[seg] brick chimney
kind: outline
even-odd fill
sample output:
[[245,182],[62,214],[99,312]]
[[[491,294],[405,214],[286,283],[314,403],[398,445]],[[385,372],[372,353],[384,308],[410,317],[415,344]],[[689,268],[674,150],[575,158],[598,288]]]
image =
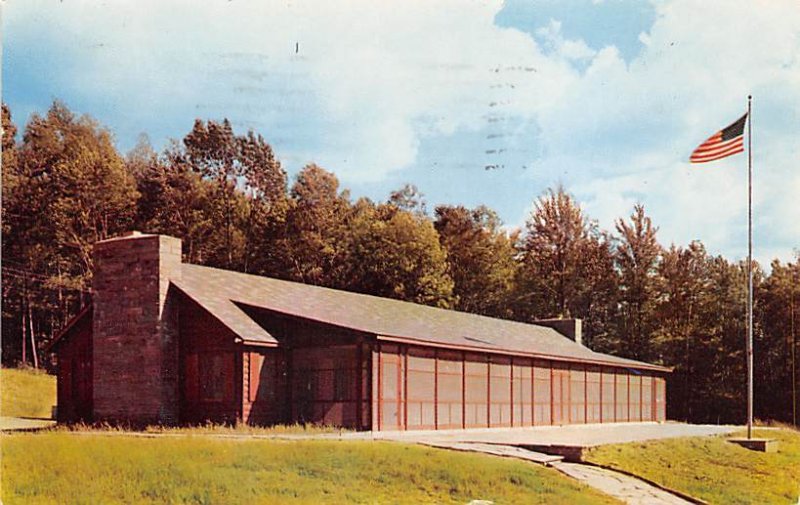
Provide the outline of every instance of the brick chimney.
[[575,318],[565,319],[555,318],[553,319],[545,319],[533,321],[533,324],[550,327],[554,329],[566,337],[582,345],[582,320]]
[[138,424],[172,424],[178,421],[178,354],[176,312],[167,297],[170,279],[179,279],[181,275],[181,241],[173,237],[131,232],[125,235],[98,242],[94,245],[93,300],[93,390],[94,420]]

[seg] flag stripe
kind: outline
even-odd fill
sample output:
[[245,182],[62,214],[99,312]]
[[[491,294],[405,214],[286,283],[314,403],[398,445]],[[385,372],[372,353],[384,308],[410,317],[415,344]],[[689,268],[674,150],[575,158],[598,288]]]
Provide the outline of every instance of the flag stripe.
[[716,156],[737,148],[743,147],[743,142],[739,142],[734,144],[726,146],[721,148],[706,152],[698,153],[697,152],[692,155],[692,157],[697,157],[699,158]]
[[743,152],[744,148],[743,144],[740,144],[720,153],[712,155],[698,156],[694,156],[689,160],[694,163],[698,163],[712,161]]
[[712,143],[705,143],[698,147],[694,152],[697,153],[701,153],[714,150],[721,148],[727,147],[734,144],[738,142],[742,142],[742,136],[727,141],[723,141]]
[[702,163],[712,161],[743,152],[744,148],[743,141],[744,127],[747,117],[747,113],[730,125],[715,133],[707,139],[694,150],[690,157],[690,162],[695,163]]
[[706,149],[702,151],[697,150],[692,154],[693,158],[695,156],[703,157],[717,154],[721,152],[729,150],[730,148],[739,146],[743,145],[743,140],[744,139],[740,138],[733,142],[723,145],[719,145],[712,148]]
[[700,163],[704,163],[713,161],[727,157],[736,154],[740,153],[744,151],[743,147],[732,151],[722,156],[711,157],[707,158],[695,158],[690,161],[695,164]]

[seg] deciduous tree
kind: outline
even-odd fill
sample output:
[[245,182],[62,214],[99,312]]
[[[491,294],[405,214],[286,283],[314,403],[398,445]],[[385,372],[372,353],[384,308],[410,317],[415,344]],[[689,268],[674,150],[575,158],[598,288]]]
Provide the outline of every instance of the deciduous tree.
[[434,224],[439,236],[440,243],[447,253],[448,272],[454,283],[453,293],[457,301],[455,307],[463,311],[499,317],[510,317],[514,283],[517,267],[515,260],[517,252],[514,245],[518,237],[517,231],[510,236],[500,229],[501,223],[496,213],[484,205],[472,210],[460,206],[438,206],[435,211],[436,218]]
[[401,209],[391,203],[372,207],[363,201],[357,207],[351,230],[353,234],[350,255],[353,281],[348,287],[358,291],[386,297],[441,307],[451,307],[453,302],[453,282],[447,272],[446,252],[439,243],[439,237],[430,220],[423,216]]
[[515,317],[522,320],[562,317],[577,317],[586,319],[585,332],[586,341],[591,345],[596,338],[601,339],[607,336],[608,303],[612,300],[613,274],[609,241],[595,222],[590,221],[573,198],[562,186],[554,190],[550,189],[535,202],[533,211],[526,225],[526,233],[520,244],[520,266],[514,307]]
[[651,336],[656,327],[655,314],[658,286],[657,270],[661,249],[656,237],[657,229],[645,212],[643,204],[636,204],[628,222],[619,218],[616,223],[617,238],[614,257],[620,275],[619,286],[619,318],[616,336],[619,340],[618,350],[624,355],[635,359],[648,360],[653,358],[654,353]]

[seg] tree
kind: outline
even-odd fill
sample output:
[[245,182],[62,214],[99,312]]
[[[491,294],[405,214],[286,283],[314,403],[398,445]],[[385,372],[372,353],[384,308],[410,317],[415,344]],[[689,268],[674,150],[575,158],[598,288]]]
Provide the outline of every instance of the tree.
[[798,382],[797,359],[798,341],[797,334],[800,327],[800,251],[793,262],[784,263],[775,259],[771,265],[771,272],[755,293],[755,320],[761,331],[755,334],[755,395],[758,400],[756,413],[759,417],[782,420],[798,425]]
[[447,255],[448,272],[454,283],[453,293],[456,300],[455,308],[463,311],[499,317],[509,317],[511,313],[510,306],[517,267],[515,261],[516,251],[514,244],[519,237],[516,232],[510,236],[500,230],[501,223],[495,212],[483,205],[471,211],[461,206],[438,206],[435,210],[435,218],[434,226],[439,235],[439,240]]
[[636,204],[629,223],[619,218],[616,223],[616,229],[619,236],[615,250],[615,261],[620,274],[619,290],[620,314],[617,336],[619,343],[618,349],[623,355],[642,360],[652,359],[654,353],[651,344],[651,335],[655,328],[655,313],[658,277],[657,270],[661,248],[656,238],[657,228],[653,226],[642,205]]
[[227,255],[222,249],[225,240],[220,238],[221,232],[213,213],[215,197],[218,193],[215,183],[205,179],[180,160],[180,147],[172,144],[162,157],[146,150],[129,154],[127,162],[130,172],[136,175],[137,187],[142,197],[137,202],[136,228],[146,232],[170,235],[182,238],[184,259],[189,262],[200,264],[223,264]]
[[[698,365],[692,379],[692,388],[695,393],[691,399],[693,419],[705,422],[733,422],[740,423],[746,421],[746,356],[745,351],[746,319],[747,277],[746,261],[731,263],[721,256],[711,258],[709,265],[710,278],[707,309],[701,316],[702,330],[692,350],[692,357]],[[758,265],[754,265],[754,290],[760,290],[763,275]],[[761,328],[754,328],[755,340],[760,339]]]
[[[2,204],[2,254],[3,258],[2,309],[2,327],[5,338],[2,339],[2,352],[5,363],[12,359],[27,361],[24,327],[28,326],[20,318],[24,307],[19,296],[21,281],[24,277],[23,273],[11,267],[7,261],[20,246],[15,238],[16,222],[22,216],[15,213],[21,210],[18,187],[21,179],[18,161],[16,140],[17,128],[13,121],[9,107],[3,102],[2,107],[2,149],[0,159],[2,174],[3,199]],[[17,338],[9,338],[13,334]]]
[[216,193],[210,201],[210,212],[214,221],[222,224],[223,241],[215,250],[222,253],[222,257],[210,259],[214,263],[220,263],[228,268],[248,271],[259,250],[270,249],[264,246],[264,240],[271,245],[275,243],[275,237],[271,236],[276,224],[282,221],[287,209],[286,198],[286,175],[269,144],[261,136],[251,131],[242,136],[235,135],[229,120],[204,122],[197,119],[192,130],[183,140],[183,150],[174,150],[173,163],[191,168],[204,179],[215,182]]
[[[17,188],[20,178],[16,140],[17,128],[12,119],[9,107],[4,102],[2,105],[2,151],[0,151],[0,166],[2,169],[2,185],[6,198],[10,195],[16,195]],[[9,207],[4,203],[2,211],[3,234],[8,236],[10,229],[10,222],[6,213]]]
[[388,202],[400,209],[421,215],[427,215],[427,203],[422,192],[414,184],[406,184],[400,189],[392,192]]
[[349,252],[351,272],[349,277],[353,280],[345,287],[353,290],[380,296],[447,308],[453,305],[453,282],[447,273],[446,253],[439,243],[439,237],[431,222],[424,216],[401,209],[391,203],[375,207],[364,199],[356,205],[351,223],[352,242]]
[[95,242],[129,230],[133,222],[138,195],[134,182],[113,144],[111,134],[88,116],[77,117],[62,103],[55,101],[44,117],[34,114],[25,128],[22,145],[17,150],[16,172],[9,171],[9,178],[15,179],[6,187],[3,200],[4,224],[3,252],[5,281],[11,281],[4,293],[12,307],[16,297],[22,321],[22,332],[27,331],[31,342],[37,337],[50,335],[77,309],[76,305],[86,303],[92,264],[92,247]]
[[314,164],[309,164],[299,172],[290,192],[291,199],[287,213],[285,234],[280,247],[284,252],[282,260],[285,265],[284,271],[289,279],[316,285],[335,287],[344,285],[346,277],[348,245],[347,241],[348,229],[347,220],[350,208],[349,195],[346,191],[339,193],[339,182],[335,175]]
[[[52,240],[63,251],[69,249],[76,251],[80,261],[81,272],[88,275],[91,269],[91,249],[95,242],[130,229],[134,216],[135,203],[138,196],[133,178],[127,172],[123,161],[115,149],[110,132],[99,126],[94,119],[87,116],[76,117],[65,105],[55,102],[44,118],[34,114],[26,128],[21,154],[24,174],[31,198],[27,205],[37,205],[35,211],[48,219],[39,223],[39,231]],[[38,240],[39,246],[45,241]]]
[[526,235],[522,238],[520,246],[521,259],[514,310],[516,319],[531,321],[535,319],[559,317],[579,317],[587,319],[585,327],[586,340],[591,346],[592,340],[607,338],[608,303],[613,299],[611,292],[614,284],[609,241],[596,224],[588,219],[572,197],[561,186],[554,190],[550,189],[535,202],[533,211],[526,224]]
[[701,369],[702,362],[696,359],[694,349],[704,331],[704,318],[708,311],[709,295],[711,280],[709,269],[709,260],[703,244],[695,240],[686,248],[672,246],[662,254],[662,259],[658,266],[660,280],[656,316],[659,323],[654,335],[654,341],[660,361],[675,367],[669,391],[669,399],[670,417],[688,420],[692,418],[694,372]]

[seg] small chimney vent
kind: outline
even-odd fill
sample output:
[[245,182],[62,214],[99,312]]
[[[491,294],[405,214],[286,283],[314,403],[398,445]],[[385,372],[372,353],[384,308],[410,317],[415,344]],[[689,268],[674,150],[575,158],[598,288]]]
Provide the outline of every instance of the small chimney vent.
[[557,318],[551,319],[534,320],[533,324],[550,327],[570,339],[581,345],[582,345],[582,320],[577,318],[569,318],[567,319]]

